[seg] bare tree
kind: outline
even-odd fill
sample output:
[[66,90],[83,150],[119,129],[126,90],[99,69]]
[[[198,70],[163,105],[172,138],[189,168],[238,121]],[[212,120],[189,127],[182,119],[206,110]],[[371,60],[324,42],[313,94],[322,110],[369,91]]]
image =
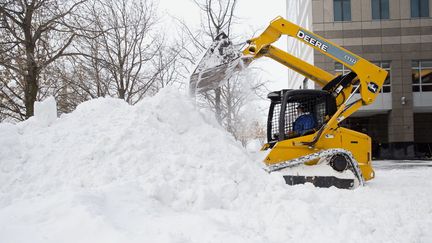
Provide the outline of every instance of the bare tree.
[[180,43],[176,42],[171,46],[164,46],[157,50],[157,54],[152,60],[153,65],[155,68],[156,74],[155,81],[156,81],[154,85],[157,90],[175,84],[183,85],[183,80],[187,79],[186,75],[181,70],[185,70],[185,66],[183,62],[184,43]]
[[1,84],[0,88],[1,114],[14,119],[22,120],[31,117],[34,113],[34,104],[37,99],[40,88],[40,82],[41,74],[46,70],[48,66],[61,57],[75,54],[68,51],[68,48],[75,39],[77,35],[73,30],[70,20],[77,10],[86,0],[72,0],[68,1],[54,0],[4,0],[0,2],[0,34],[2,37],[0,41],[0,80]]
[[[205,1],[194,0],[195,3],[200,9],[204,14],[203,15],[201,23],[201,28],[198,34],[191,34],[194,33],[187,28],[185,28],[187,32],[192,39],[195,46],[204,50],[206,49],[202,41],[199,37],[205,36],[213,41],[223,30],[229,37],[231,30],[231,26],[235,17],[234,13],[237,1],[238,0],[221,0],[217,1],[211,0],[203,0]],[[211,102],[214,106],[218,122],[222,123],[222,111],[221,96],[222,92],[221,87],[214,90],[214,102]],[[206,96],[209,97],[208,93]]]
[[[266,82],[263,81],[255,68],[251,68],[246,72],[240,73],[227,80],[223,86],[221,86],[221,123],[236,139],[245,143],[247,139],[251,138],[251,134],[246,134],[246,129],[252,126],[252,123],[258,121],[252,120],[256,117],[250,117],[247,115],[248,103],[258,100],[263,98],[268,91],[266,87]],[[203,94],[205,97],[205,101],[209,103],[211,108],[216,112],[215,103],[216,101],[214,92],[207,92]]]
[[[67,113],[72,111],[81,103],[90,99],[107,96],[111,96],[109,88],[107,87],[110,83],[110,78],[102,72],[98,64],[97,60],[80,55],[81,56],[72,56],[57,62],[49,68],[51,71],[49,77],[55,81],[57,89],[50,92],[56,97],[58,112],[61,113]],[[94,80],[93,77],[97,77]]]
[[91,20],[91,28],[100,34],[95,38],[87,40],[86,48],[90,56],[82,68],[86,70],[94,85],[90,90],[88,86],[81,86],[94,96],[102,96],[108,94],[114,89],[118,98],[123,99],[129,103],[133,104],[142,98],[146,92],[150,91],[161,70],[157,70],[152,66],[152,61],[159,53],[164,41],[162,36],[153,32],[152,29],[156,23],[155,9],[151,2],[142,0],[137,1],[131,0],[96,0],[93,5],[89,5],[89,15],[94,16]]
[[201,27],[197,33],[186,27],[186,31],[193,40],[194,45],[202,50],[206,50],[205,40],[209,38],[213,41],[222,31],[230,37],[232,24],[235,18],[235,14],[234,14],[237,2],[237,0],[220,0],[216,1],[212,0],[194,0],[195,3],[199,8],[203,14],[201,18]]
[[249,142],[253,140],[257,140],[262,146],[265,142],[266,138],[266,134],[265,127],[261,122],[256,120],[253,120],[247,123],[242,123],[242,126],[239,126],[234,136],[245,147],[248,143]]
[[[256,70],[249,68],[247,72],[237,74],[229,79],[220,87],[215,90],[206,92],[202,94],[204,103],[212,109],[216,113],[216,118],[234,137],[245,145],[248,139],[252,138],[250,134],[246,134],[247,128],[251,128],[253,124],[258,124],[257,121],[253,121],[246,119],[244,110],[247,103],[254,99],[262,97],[262,93],[266,91],[265,82],[256,74]],[[200,52],[205,51],[211,41],[213,41],[223,30],[231,39],[235,39],[231,34],[232,25],[235,19],[235,14],[236,0],[223,0],[219,1],[205,0],[201,1],[193,0],[200,9],[203,14],[201,22],[201,26],[198,30],[194,31],[182,21],[179,21],[183,31],[187,34],[193,46]],[[198,61],[191,56],[190,60],[193,64]],[[250,132],[261,130],[253,126],[253,131]]]

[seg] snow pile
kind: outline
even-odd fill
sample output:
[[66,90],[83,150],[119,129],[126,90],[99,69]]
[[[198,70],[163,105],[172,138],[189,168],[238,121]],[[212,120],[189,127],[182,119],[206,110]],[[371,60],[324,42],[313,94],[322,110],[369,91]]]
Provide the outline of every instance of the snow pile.
[[37,119],[40,124],[50,125],[52,123],[57,119],[57,111],[55,98],[51,96],[46,99],[42,102],[35,102],[35,110],[34,119]]
[[259,184],[255,182],[259,171],[250,169],[251,161],[242,148],[213,121],[211,114],[206,117],[197,111],[191,102],[170,89],[135,106],[130,106],[120,100],[114,99],[93,100],[80,105],[73,114],[66,115],[53,124],[47,115],[37,115],[29,121],[7,129],[1,129],[3,138],[1,146],[7,160],[2,161],[2,169],[0,191],[14,198],[48,194],[71,189],[91,189],[116,183],[139,182],[146,194],[155,198],[165,204],[179,208],[194,206],[201,208],[223,207],[237,198],[239,188],[246,191]]
[[310,185],[287,187],[277,173],[269,175],[260,168],[259,155],[249,154],[217,125],[212,114],[197,110],[188,98],[171,89],[166,89],[154,96],[132,107],[117,99],[97,99],[82,104],[72,113],[55,119],[52,100],[42,104],[44,112],[29,120],[15,125],[0,123],[0,242],[240,242],[430,242],[432,238],[432,222],[431,169],[385,170],[377,171],[378,178],[363,188],[352,191],[334,189],[317,189]]

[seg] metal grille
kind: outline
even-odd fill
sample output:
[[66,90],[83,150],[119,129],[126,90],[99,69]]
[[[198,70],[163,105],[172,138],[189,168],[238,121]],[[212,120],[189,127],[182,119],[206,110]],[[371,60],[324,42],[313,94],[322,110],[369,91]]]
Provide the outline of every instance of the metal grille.
[[273,114],[271,122],[271,140],[278,140],[279,128],[279,119],[280,115],[281,105],[280,103],[276,104],[275,103],[273,110]]
[[320,127],[326,122],[325,118],[326,112],[326,104],[323,98],[321,101],[322,102],[318,102],[315,107],[315,112],[318,125],[318,127]]
[[[267,138],[271,147],[273,145],[278,141],[304,135],[311,134],[322,127],[336,110],[336,106],[334,98],[327,91],[309,90],[283,90],[270,93],[268,97],[271,101],[267,123]],[[307,116],[303,117],[302,114]]]
[[[293,126],[295,121],[303,114],[311,114],[315,122],[315,127],[311,131],[319,129],[323,125],[325,121],[326,109],[326,101],[324,96],[320,97],[313,97],[301,98],[297,99],[287,102],[286,106],[285,115],[284,133],[289,137],[301,135],[299,134],[295,134]],[[299,107],[303,110],[302,114],[298,107]]]

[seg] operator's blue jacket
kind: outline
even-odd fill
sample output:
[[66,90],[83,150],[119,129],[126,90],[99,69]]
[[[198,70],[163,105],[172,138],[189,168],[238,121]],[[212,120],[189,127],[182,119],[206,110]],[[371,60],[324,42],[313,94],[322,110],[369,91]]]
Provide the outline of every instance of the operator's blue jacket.
[[317,123],[312,114],[308,113],[309,114],[303,114],[297,118],[293,124],[293,131],[300,135],[302,135],[306,132],[316,127]]

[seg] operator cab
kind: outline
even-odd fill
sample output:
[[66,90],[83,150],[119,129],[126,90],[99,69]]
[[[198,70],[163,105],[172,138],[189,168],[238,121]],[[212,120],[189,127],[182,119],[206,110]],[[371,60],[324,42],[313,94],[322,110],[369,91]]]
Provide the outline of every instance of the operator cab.
[[[319,130],[337,110],[335,98],[330,92],[323,90],[289,90],[286,89],[269,93],[268,97],[271,101],[268,117],[267,128],[267,135],[268,143],[272,148],[276,142],[301,136],[312,134]],[[306,121],[305,125],[299,125],[300,120]],[[299,129],[300,126],[304,129]]]

